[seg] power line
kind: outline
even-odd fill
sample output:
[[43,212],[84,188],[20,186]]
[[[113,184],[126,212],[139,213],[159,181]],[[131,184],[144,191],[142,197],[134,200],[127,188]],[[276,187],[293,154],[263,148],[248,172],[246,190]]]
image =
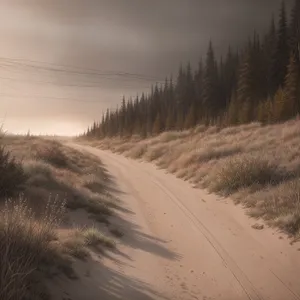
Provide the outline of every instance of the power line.
[[5,94],[0,94],[0,96],[2,96],[8,98],[32,98],[45,99],[62,100],[67,100],[80,102],[85,103],[98,103],[109,102],[111,101],[89,100],[85,100],[72,98],[64,97],[56,97],[37,95],[23,95]]
[[[49,71],[65,73],[69,74],[97,76],[114,76],[125,77],[133,79],[143,80],[150,81],[160,81],[164,80],[155,76],[142,74],[125,72],[115,71],[106,71],[102,72],[99,70],[87,68],[82,68],[74,66],[61,65],[47,62],[43,62],[32,60],[27,60],[18,58],[14,58],[0,57],[0,61],[1,60],[9,64],[7,66],[20,66]],[[44,66],[40,65],[35,64],[44,64]]]
[[[57,82],[51,81],[32,80],[26,79],[21,79],[9,77],[6,77],[0,76],[0,79],[11,81],[20,82],[24,82],[38,84],[48,84],[56,86],[66,87],[70,87],[89,88],[100,88],[99,83],[101,86],[101,83],[99,82],[92,82],[95,84],[65,84]],[[148,87],[142,87],[145,88],[150,88],[150,86],[146,86]],[[158,83],[163,83],[162,81],[160,82],[155,82]],[[128,87],[130,86],[125,86]],[[123,85],[122,87],[124,87]]]

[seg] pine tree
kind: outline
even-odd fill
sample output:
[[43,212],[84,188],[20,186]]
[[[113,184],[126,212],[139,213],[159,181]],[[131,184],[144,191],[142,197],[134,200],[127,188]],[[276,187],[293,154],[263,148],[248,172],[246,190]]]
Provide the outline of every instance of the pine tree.
[[285,98],[284,91],[282,87],[280,87],[277,91],[274,97],[273,115],[272,117],[273,121],[280,121],[284,118],[285,110]]
[[165,130],[166,128],[166,131],[174,130],[175,128],[175,116],[174,112],[172,108],[169,108],[167,115]]
[[126,110],[126,103],[124,95],[122,101],[122,102],[120,110],[120,124],[119,122],[120,130],[120,134],[121,136],[125,135],[127,123]]
[[176,129],[178,130],[182,130],[184,127],[184,116],[182,111],[177,111],[176,120]]
[[299,68],[300,60],[300,0],[294,0],[294,5],[291,14],[291,19],[289,31],[289,41],[290,49],[295,57],[295,59]]
[[200,59],[199,65],[194,77],[195,93],[195,103],[196,117],[196,121],[198,122],[201,120],[203,112],[202,113],[203,107],[202,103],[203,101],[202,96],[203,84],[204,72],[202,59]]
[[226,120],[227,125],[234,125],[238,124],[239,118],[239,103],[238,103],[236,95],[233,93],[231,100],[229,104],[226,116],[227,122]]
[[212,42],[210,42],[207,54],[203,83],[202,97],[203,101],[204,113],[207,117],[216,115],[216,114],[218,110],[217,103],[217,84],[218,80],[216,63],[213,49]]
[[252,93],[253,81],[251,69],[251,44],[250,42],[244,57],[244,61],[242,62],[240,67],[238,80],[237,91],[236,104],[240,109],[238,119],[238,123],[247,123],[252,117]]
[[253,107],[251,101],[252,100],[247,100],[240,104],[240,109],[238,115],[238,123],[241,124],[248,123],[252,121],[253,119]]
[[286,74],[284,93],[285,91],[284,112],[284,119],[288,119],[296,115],[299,110],[299,70],[297,64],[296,58],[294,53],[291,53],[290,58],[287,75]]
[[229,103],[232,95],[232,94],[235,89],[236,85],[237,69],[238,67],[237,63],[237,59],[233,53],[232,52],[231,47],[229,47],[224,66],[224,74],[222,80],[223,80],[224,88],[224,93],[226,105],[227,107]]
[[186,116],[184,124],[184,128],[187,129],[194,127],[196,124],[196,114],[195,105],[196,104],[192,103]]
[[152,133],[155,135],[157,135],[161,133],[163,129],[161,117],[159,112],[156,117],[155,121],[153,125]]
[[265,85],[266,91],[266,97],[273,95],[273,94],[276,89],[276,85],[272,74],[273,68],[273,63],[275,62],[276,58],[276,40],[277,42],[276,35],[276,31],[274,15],[273,14],[272,18],[269,31],[267,35],[266,36],[265,41],[263,47],[263,51],[264,59],[262,63],[264,64],[266,80],[266,87]]
[[287,70],[287,67],[289,59],[288,35],[287,22],[285,5],[283,0],[281,7],[279,22],[277,34],[277,44],[275,50],[275,54],[273,58],[272,69],[272,75],[271,73],[273,84],[273,95],[279,87],[283,86]]

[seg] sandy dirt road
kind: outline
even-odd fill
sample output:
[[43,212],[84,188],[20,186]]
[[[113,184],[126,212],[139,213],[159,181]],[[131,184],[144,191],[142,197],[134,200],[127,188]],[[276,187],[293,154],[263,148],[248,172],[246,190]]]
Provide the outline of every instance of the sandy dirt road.
[[248,218],[241,207],[234,206],[230,200],[207,194],[205,191],[193,188],[189,183],[183,181],[148,163],[134,161],[115,154],[90,147],[70,143],[73,147],[99,156],[115,181],[123,207],[115,221],[119,223],[125,234],[118,247],[118,251],[98,260],[97,258],[92,262],[89,277],[85,278],[69,287],[68,293],[72,300],[95,299],[110,300],[123,299],[138,300],[211,299],[234,300],[259,300],[266,299],[279,300],[300,299],[300,244],[290,245],[288,239],[271,229],[256,230],[250,227],[257,221]]

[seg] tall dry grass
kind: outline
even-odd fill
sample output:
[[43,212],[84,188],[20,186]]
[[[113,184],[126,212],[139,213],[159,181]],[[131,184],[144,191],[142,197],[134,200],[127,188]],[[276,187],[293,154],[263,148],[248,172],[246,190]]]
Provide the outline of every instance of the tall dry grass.
[[50,199],[42,216],[37,220],[32,209],[28,205],[24,198],[19,198],[17,201],[7,200],[0,213],[0,299],[6,300],[25,299],[30,299],[36,292],[36,283],[33,282],[33,276],[41,264],[51,264],[56,263],[54,249],[51,243],[56,239],[56,235],[55,231],[59,224],[64,213],[64,204]]

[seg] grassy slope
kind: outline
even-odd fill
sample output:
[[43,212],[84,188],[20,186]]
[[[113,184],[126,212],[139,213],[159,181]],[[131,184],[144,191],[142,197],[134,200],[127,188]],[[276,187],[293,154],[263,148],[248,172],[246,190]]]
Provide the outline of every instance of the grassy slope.
[[[45,276],[49,278],[62,273],[71,278],[76,278],[72,265],[73,259],[84,259],[88,257],[90,251],[102,246],[112,248],[116,245],[109,231],[118,231],[110,226],[109,217],[118,205],[118,199],[113,196],[109,189],[111,184],[109,176],[99,160],[95,158],[66,147],[58,142],[32,137],[19,137],[7,136],[1,139],[1,143],[22,165],[25,175],[25,180],[21,186],[21,195],[16,194],[9,200],[3,196],[0,200],[0,254],[2,259],[0,263],[0,298],[4,300],[13,299],[43,299],[48,298],[45,287]],[[17,178],[8,168],[5,174],[1,174],[13,182]],[[76,215],[79,211],[84,217],[83,222],[78,222]],[[88,224],[91,226],[83,228],[82,224]],[[4,186],[8,186],[6,181]]]
[[189,131],[179,132],[167,132],[155,137],[144,140],[134,137],[129,140],[116,138],[99,141],[88,141],[91,145],[123,154],[131,158],[150,161],[183,179],[188,180],[197,187],[206,188],[212,192],[216,192],[225,196],[230,196],[238,203],[242,203],[252,217],[262,218],[272,226],[276,226],[294,237],[298,237],[300,233],[300,120],[293,120],[284,124],[265,126],[256,123],[242,126],[219,129],[215,127],[206,128],[201,126]]

